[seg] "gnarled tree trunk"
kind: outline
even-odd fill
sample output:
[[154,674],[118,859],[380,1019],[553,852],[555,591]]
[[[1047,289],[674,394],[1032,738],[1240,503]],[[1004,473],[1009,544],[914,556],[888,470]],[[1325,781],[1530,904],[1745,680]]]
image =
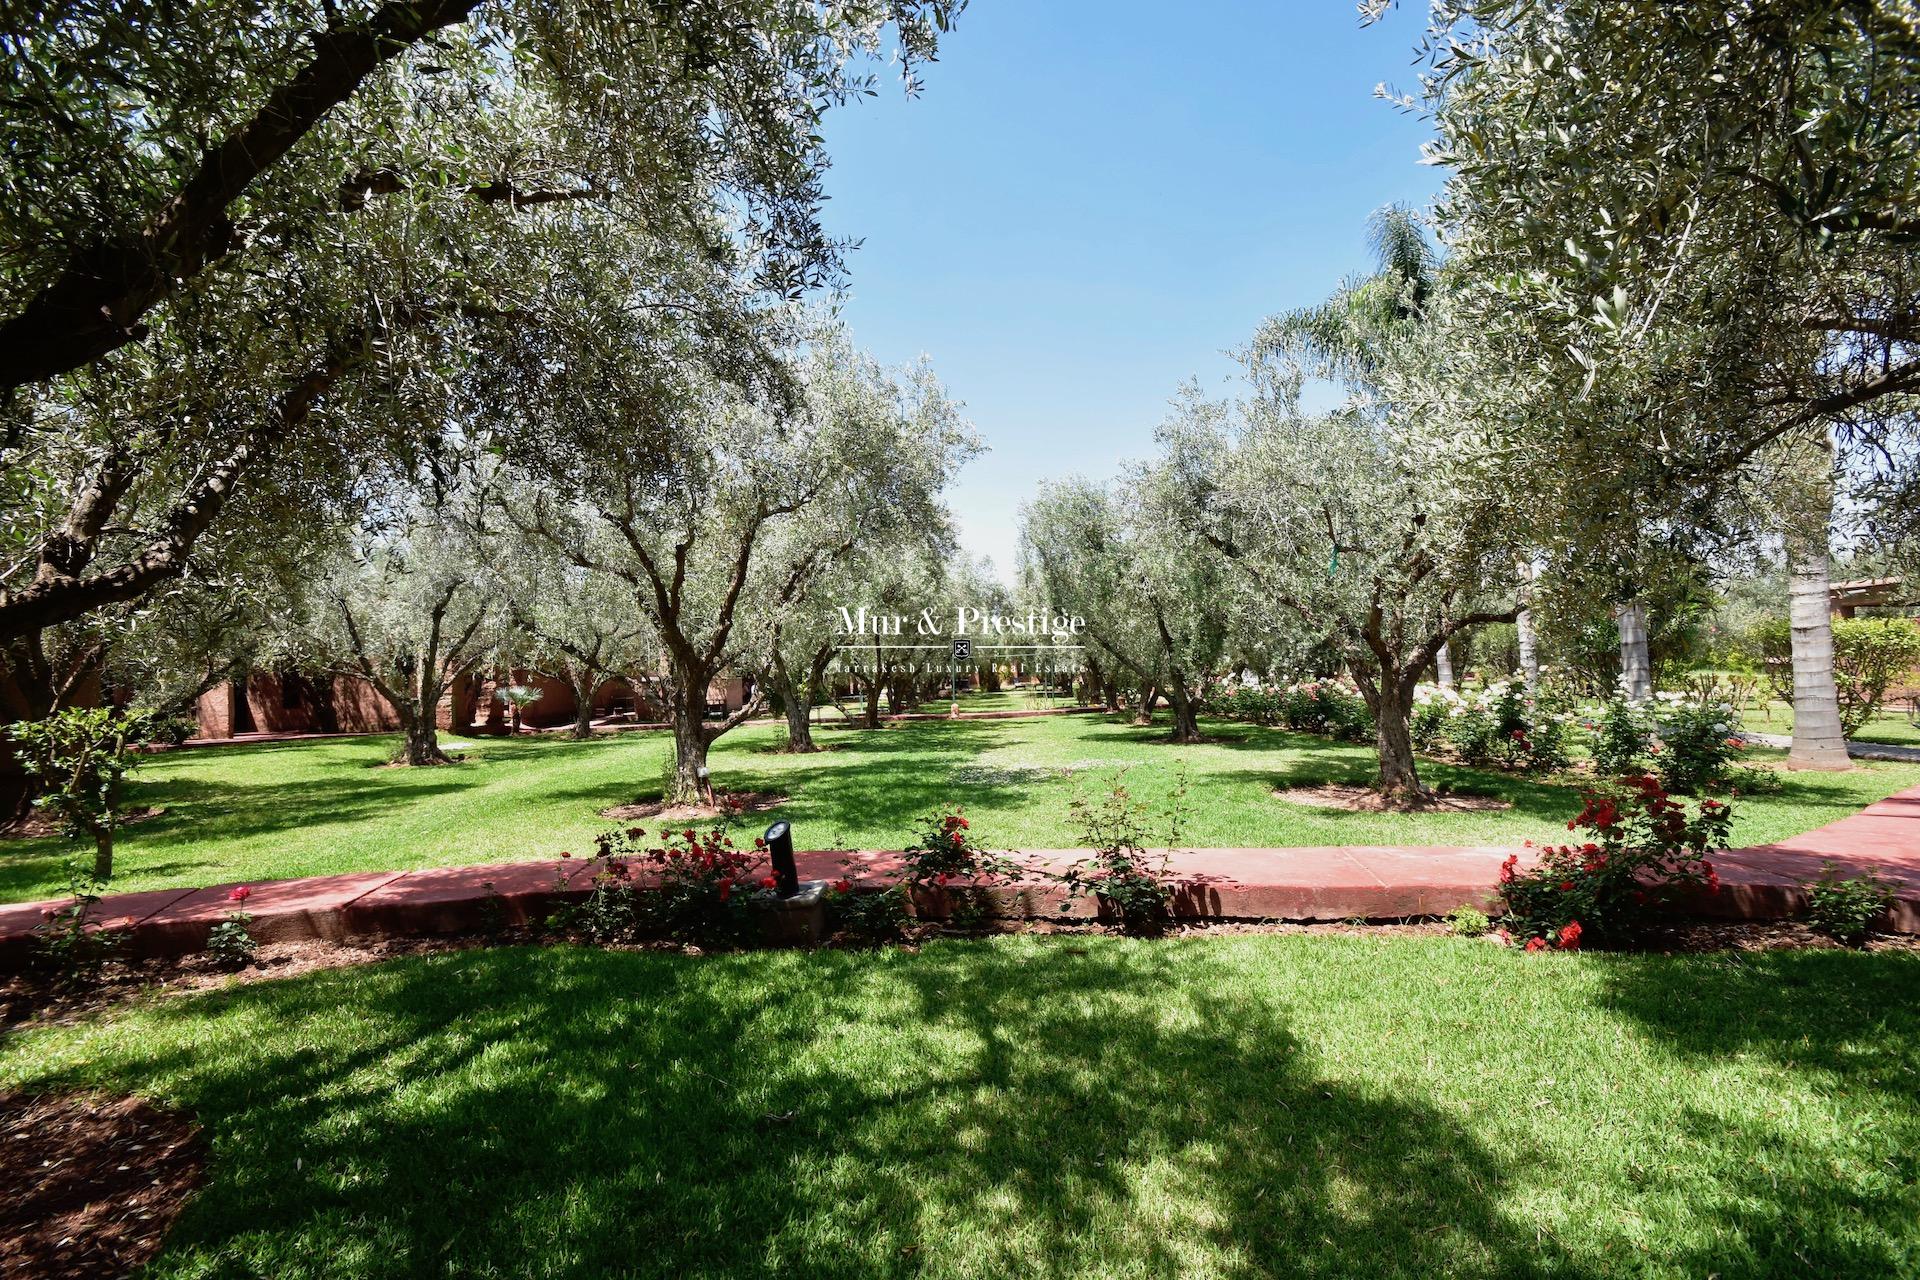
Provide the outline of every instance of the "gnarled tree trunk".
[[592,697],[598,686],[598,674],[592,671],[576,672],[575,678],[571,682],[576,702],[573,723],[569,731],[569,737],[575,740],[585,740],[593,737],[592,719],[593,713]]
[[710,742],[705,721],[706,699],[709,682],[705,671],[685,668],[676,663],[672,696],[672,726],[675,742],[675,771],[667,801],[671,804],[699,804],[705,801],[703,784]]
[[406,699],[395,703],[396,712],[402,723],[403,743],[401,759],[408,766],[423,766],[447,764],[451,762],[438,743],[433,706],[419,707],[416,699]]
[[1379,766],[1373,788],[1394,805],[1423,802],[1429,794],[1419,779],[1410,728],[1411,702],[1402,689],[1403,682],[1394,675],[1382,680],[1370,707],[1374,717]]
[[1197,720],[1197,710],[1181,674],[1175,671],[1167,684],[1167,695],[1173,715],[1171,738],[1179,743],[1190,743],[1198,740],[1200,735]]

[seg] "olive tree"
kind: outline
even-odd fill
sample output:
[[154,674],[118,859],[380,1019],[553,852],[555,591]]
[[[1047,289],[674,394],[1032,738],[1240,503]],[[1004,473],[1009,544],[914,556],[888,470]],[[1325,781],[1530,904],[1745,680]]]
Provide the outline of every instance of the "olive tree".
[[494,552],[481,535],[485,496],[469,484],[443,485],[429,482],[418,498],[365,524],[315,585],[309,608],[289,646],[296,661],[365,681],[393,710],[403,738],[396,762],[417,766],[449,763],[437,739],[439,705],[459,682],[497,650],[502,638],[502,592]]
[[517,408],[534,412],[521,426],[543,442],[516,466],[523,479],[541,487],[539,499],[511,517],[528,536],[544,539],[578,566],[622,579],[665,652],[676,755],[672,800],[694,800],[711,743],[757,711],[757,698],[717,722],[706,720],[709,686],[725,671],[764,672],[779,618],[807,599],[827,568],[885,530],[941,519],[936,496],[977,445],[926,365],[891,373],[851,349],[837,332],[816,331],[805,348],[788,354],[792,394],[759,393],[687,370],[669,387],[610,347],[605,363],[543,373]]
[[1169,476],[1177,476],[1189,500],[1184,509],[1197,537],[1272,611],[1271,627],[1299,629],[1307,638],[1331,644],[1351,672],[1375,721],[1380,766],[1373,786],[1390,802],[1415,805],[1426,798],[1413,753],[1410,722],[1414,690],[1442,646],[1467,627],[1514,620],[1514,547],[1505,533],[1499,497],[1478,492],[1446,437],[1430,437],[1416,422],[1351,405],[1328,414],[1304,414],[1293,395],[1270,390],[1238,406],[1205,401],[1190,392],[1163,433]]
[[140,598],[187,572],[209,532],[248,516],[237,496],[319,523],[384,462],[402,479],[445,426],[408,410],[423,383],[460,381],[489,339],[513,331],[555,277],[593,259],[605,238],[636,240],[744,289],[663,289],[658,301],[713,334],[734,325],[742,292],[781,298],[836,278],[841,254],[819,225],[822,111],[871,88],[873,56],[895,51],[910,83],[958,4],[943,0],[754,0],[723,6],[473,0],[215,0],[193,5],[76,2],[11,8],[0,35],[8,69],[0,125],[8,141],[8,198],[0,207],[0,454],[12,478],[0,516],[0,646],[16,679],[37,680],[40,634]]
[[[1438,215],[1461,278],[1458,387],[1483,407],[1484,447],[1538,485],[1574,549],[1604,547],[1618,535],[1624,505],[1668,513],[1671,537],[1724,536],[1723,511],[1767,506],[1788,549],[1800,673],[1793,765],[1844,768],[1826,624],[1829,558],[1835,510],[1869,510],[1881,535],[1910,531],[1920,510],[1914,407],[1920,383],[1920,232],[1911,212],[1920,193],[1920,103],[1910,90],[1920,70],[1909,5],[1893,0],[1672,5],[1650,0],[1450,0],[1435,5],[1422,87],[1403,101],[1431,113],[1438,134],[1430,158],[1451,170]],[[1818,481],[1746,498],[1729,490],[1763,487],[1784,468],[1769,452]]]
[[1021,543],[1029,580],[1045,591],[1049,605],[1085,618],[1085,639],[1110,666],[1138,682],[1138,718],[1147,723],[1157,698],[1164,695],[1172,711],[1171,738],[1182,743],[1199,740],[1198,712],[1204,692],[1224,657],[1228,634],[1225,612],[1229,593],[1218,558],[1209,554],[1181,511],[1187,497],[1163,466],[1136,465],[1121,482],[1102,486],[1078,479],[1049,484],[1023,511]]

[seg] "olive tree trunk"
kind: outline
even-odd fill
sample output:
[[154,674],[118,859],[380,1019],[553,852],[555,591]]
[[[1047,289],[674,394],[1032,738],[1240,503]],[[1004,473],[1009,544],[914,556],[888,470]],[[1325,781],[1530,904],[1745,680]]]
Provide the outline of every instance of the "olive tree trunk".
[[1173,715],[1172,738],[1177,743],[1189,743],[1197,741],[1200,736],[1197,720],[1197,709],[1182,677],[1176,672],[1167,687],[1167,695]]
[[592,718],[593,711],[592,698],[598,683],[597,673],[589,671],[573,680],[573,689],[576,702],[573,723],[568,734],[574,740],[585,740],[593,737]]

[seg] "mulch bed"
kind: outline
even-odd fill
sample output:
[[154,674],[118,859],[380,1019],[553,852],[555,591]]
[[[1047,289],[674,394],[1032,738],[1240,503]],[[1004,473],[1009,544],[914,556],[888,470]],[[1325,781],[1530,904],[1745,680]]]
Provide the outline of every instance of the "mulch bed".
[[204,1176],[205,1149],[196,1127],[185,1117],[134,1098],[113,1098],[83,1093],[33,1095],[0,1093],[0,1274],[15,1280],[98,1280],[129,1275],[158,1252],[167,1231]]
[[1511,809],[1512,803],[1499,797],[1436,793],[1426,802],[1414,805],[1387,802],[1385,798],[1368,787],[1354,784],[1327,783],[1307,786],[1275,788],[1273,795],[1281,800],[1309,807],[1356,812],[1404,812],[1414,809],[1424,812],[1484,812]]
[[[38,839],[65,834],[64,822],[55,815],[42,809],[0,826],[0,839]],[[119,821],[121,826],[136,825],[165,815],[165,807],[146,807],[124,814]]]
[[716,792],[716,805],[670,805],[664,800],[615,806],[600,810],[600,816],[615,820],[658,819],[672,821],[715,819],[729,814],[759,812],[775,808],[790,801],[790,795],[768,792],[746,791],[728,792]]

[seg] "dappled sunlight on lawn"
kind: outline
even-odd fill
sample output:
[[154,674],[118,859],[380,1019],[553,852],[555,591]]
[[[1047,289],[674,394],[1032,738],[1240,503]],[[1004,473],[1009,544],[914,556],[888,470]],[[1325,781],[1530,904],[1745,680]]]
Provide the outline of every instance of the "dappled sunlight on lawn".
[[1670,1274],[1897,1274],[1920,1238],[1911,1154],[1920,1142],[1918,962],[1906,955],[1787,956],[1750,961],[1622,956],[1538,959],[1467,941],[1264,938],[1153,943],[1067,938],[935,943],[919,953],[764,953],[706,959],[560,948],[466,953],[330,973],[124,1010],[83,1028],[29,1033],[0,1051],[0,1080],[37,1086],[68,1079],[148,1093],[195,1111],[214,1145],[213,1180],[176,1230],[157,1276],[210,1274],[244,1257],[246,1274],[296,1276],[513,1273],[687,1275],[1268,1275],[1406,1276],[1612,1275]]

